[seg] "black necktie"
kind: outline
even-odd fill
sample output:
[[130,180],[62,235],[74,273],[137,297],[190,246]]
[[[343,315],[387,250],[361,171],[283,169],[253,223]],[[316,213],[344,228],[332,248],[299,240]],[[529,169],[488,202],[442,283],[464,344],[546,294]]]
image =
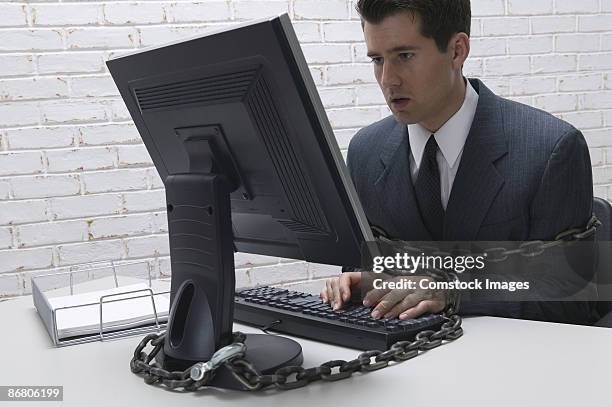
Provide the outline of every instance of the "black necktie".
[[442,240],[443,232],[444,210],[441,203],[440,175],[436,159],[436,154],[438,146],[433,135],[431,135],[426,145],[419,170],[415,186],[415,190],[420,213],[425,225],[431,234],[434,240],[438,241]]

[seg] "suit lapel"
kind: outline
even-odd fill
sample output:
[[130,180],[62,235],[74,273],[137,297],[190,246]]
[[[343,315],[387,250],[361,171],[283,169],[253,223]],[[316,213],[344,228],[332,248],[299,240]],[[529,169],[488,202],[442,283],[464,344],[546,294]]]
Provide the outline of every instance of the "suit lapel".
[[392,237],[407,240],[432,240],[431,236],[423,224],[418,208],[412,183],[409,160],[410,148],[408,137],[407,126],[397,123],[383,146],[380,156],[384,169],[375,182],[376,193],[385,200],[382,204],[384,213],[393,229],[387,228]]
[[478,80],[470,80],[473,86],[479,94],[479,99],[473,123],[466,141],[456,177],[454,181],[445,216],[444,240],[475,240],[483,220],[494,199],[504,182],[503,178],[492,163],[507,152],[506,140],[504,134],[500,112],[496,96]]

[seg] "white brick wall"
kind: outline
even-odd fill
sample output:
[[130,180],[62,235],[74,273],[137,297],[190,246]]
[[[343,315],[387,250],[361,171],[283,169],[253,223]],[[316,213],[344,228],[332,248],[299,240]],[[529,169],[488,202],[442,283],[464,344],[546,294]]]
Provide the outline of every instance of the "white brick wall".
[[[389,114],[367,59],[354,0],[285,0],[61,1],[0,1],[0,296],[24,294],[29,291],[28,276],[65,266],[82,265],[93,261],[143,259],[162,276],[170,274],[164,192],[162,184],[103,62],[110,57],[144,46],[159,44],[203,32],[209,28],[286,11],[292,18],[312,73],[344,154],[352,136],[360,128]],[[478,77],[502,95],[552,112],[583,130],[591,151],[596,195],[611,198],[612,186],[612,0],[472,0],[472,53],[465,65],[466,75]],[[239,253],[236,258],[238,287],[269,283],[288,284],[303,280],[317,280],[338,273],[338,267],[288,262],[277,258]]]

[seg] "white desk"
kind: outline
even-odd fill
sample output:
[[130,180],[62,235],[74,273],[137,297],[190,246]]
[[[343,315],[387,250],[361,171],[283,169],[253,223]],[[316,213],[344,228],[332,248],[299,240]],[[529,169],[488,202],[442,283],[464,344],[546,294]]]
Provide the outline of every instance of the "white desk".
[[[304,388],[288,391],[267,391],[259,394],[202,388],[198,393],[179,393],[147,385],[129,370],[129,361],[140,337],[54,348],[33,306],[31,296],[0,302],[0,319],[2,323],[0,369],[0,385],[64,385],[64,403],[37,402],[23,402],[23,405],[54,405],[86,407],[103,406],[214,406],[221,405],[244,406],[341,406],[351,403],[362,406],[388,406],[395,402],[408,406],[611,406],[610,389],[612,382],[612,329],[575,326],[496,318],[471,318],[464,321],[465,335],[457,341],[437,348],[400,365],[365,374],[357,373],[351,378],[337,382],[315,382]],[[331,359],[353,359],[359,352],[300,339],[304,352],[304,367],[310,367]],[[258,332],[248,327],[235,326],[245,332]]]

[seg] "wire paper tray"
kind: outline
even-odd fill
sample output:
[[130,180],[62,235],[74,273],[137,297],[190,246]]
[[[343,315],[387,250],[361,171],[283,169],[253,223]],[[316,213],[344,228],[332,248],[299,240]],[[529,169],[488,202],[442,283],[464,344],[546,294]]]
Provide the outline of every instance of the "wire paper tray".
[[106,340],[152,332],[160,332],[166,328],[169,309],[170,281],[153,279],[147,262],[139,261],[119,264],[112,262],[101,264],[91,264],[82,269],[50,274],[39,275],[32,278],[32,288],[34,304],[55,346],[59,347],[101,340]]

